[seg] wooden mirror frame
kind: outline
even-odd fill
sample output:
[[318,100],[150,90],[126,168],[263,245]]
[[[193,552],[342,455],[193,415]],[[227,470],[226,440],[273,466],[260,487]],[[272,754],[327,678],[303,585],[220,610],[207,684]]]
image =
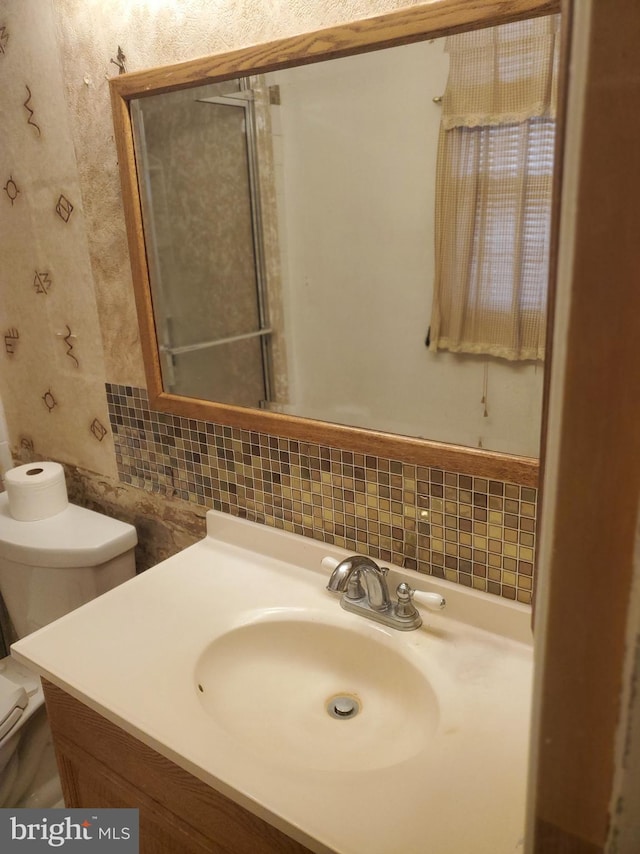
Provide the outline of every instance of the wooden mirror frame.
[[[494,452],[287,415],[197,399],[165,392],[163,387],[146,252],[129,102],[133,99],[259,73],[411,43],[463,31],[487,27],[559,12],[560,0],[435,0],[375,17],[165,67],[120,75],[109,81],[131,266],[150,407],[177,415],[413,463],[531,486],[538,485],[538,459]],[[558,198],[555,192],[553,222],[557,222]],[[550,293],[548,314],[552,314],[553,299]]]

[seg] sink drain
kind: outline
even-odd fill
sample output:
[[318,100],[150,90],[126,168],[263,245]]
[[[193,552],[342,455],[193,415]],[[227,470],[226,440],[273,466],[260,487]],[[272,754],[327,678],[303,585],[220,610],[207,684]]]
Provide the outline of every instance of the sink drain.
[[326,709],[330,716],[336,719],[350,719],[356,716],[360,710],[360,702],[354,696],[340,694],[330,698],[326,705]]

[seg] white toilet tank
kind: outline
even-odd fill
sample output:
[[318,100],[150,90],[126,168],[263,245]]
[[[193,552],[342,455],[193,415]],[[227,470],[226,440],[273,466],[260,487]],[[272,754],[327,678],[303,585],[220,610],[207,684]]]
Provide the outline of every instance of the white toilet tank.
[[16,632],[22,637],[51,622],[135,575],[134,549],[137,543],[137,535],[134,526],[70,503],[62,512],[49,518],[33,522],[16,521],[9,513],[7,494],[0,494],[0,590]]

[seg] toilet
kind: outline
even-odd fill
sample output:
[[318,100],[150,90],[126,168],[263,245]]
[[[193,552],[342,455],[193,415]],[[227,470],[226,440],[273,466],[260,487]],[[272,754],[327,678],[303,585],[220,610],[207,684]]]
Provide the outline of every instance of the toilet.
[[[133,526],[72,504],[50,518],[32,522],[17,521],[11,517],[6,493],[0,495],[0,593],[18,636],[23,637],[55,620],[135,575],[134,549],[137,543],[137,534]],[[64,806],[39,677],[9,657],[0,660],[0,808],[15,807],[43,808]]]

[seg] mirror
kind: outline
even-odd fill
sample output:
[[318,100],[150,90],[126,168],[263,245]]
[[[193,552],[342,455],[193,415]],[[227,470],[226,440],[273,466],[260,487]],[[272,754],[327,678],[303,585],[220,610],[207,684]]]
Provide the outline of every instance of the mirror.
[[538,449],[543,375],[541,362],[508,362],[490,357],[429,351],[425,345],[431,308],[435,164],[441,107],[434,100],[445,89],[448,61],[440,31],[494,25],[525,15],[556,11],[547,3],[515,3],[510,18],[494,17],[489,3],[481,21],[464,11],[451,23],[450,3],[443,1],[324,32],[325,40],[303,37],[175,67],[170,73],[142,72],[113,79],[112,90],[137,300],[150,395],[157,408],[282,435],[321,440],[352,448],[354,441],[417,454],[434,441],[533,457]]

